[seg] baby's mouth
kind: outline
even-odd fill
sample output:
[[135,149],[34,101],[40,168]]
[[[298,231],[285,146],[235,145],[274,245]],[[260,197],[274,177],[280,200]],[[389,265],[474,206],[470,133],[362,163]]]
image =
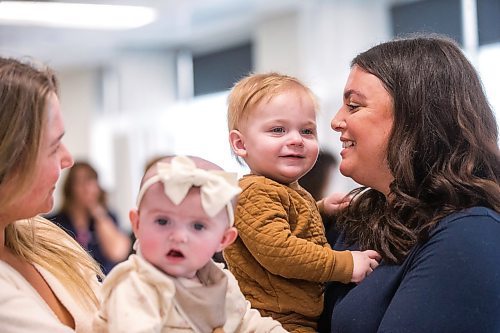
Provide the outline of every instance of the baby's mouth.
[[289,155],[285,155],[281,157],[288,158],[296,158],[300,159],[305,157],[304,156],[295,154],[291,154]]
[[182,253],[182,252],[175,250],[170,250],[167,254],[168,257],[182,258],[185,256]]

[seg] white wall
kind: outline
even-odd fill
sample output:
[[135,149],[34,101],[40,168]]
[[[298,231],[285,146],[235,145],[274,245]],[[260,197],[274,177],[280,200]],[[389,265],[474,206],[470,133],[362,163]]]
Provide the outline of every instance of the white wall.
[[[390,36],[390,25],[387,1],[354,0],[350,1],[334,0],[306,2],[300,23],[301,28],[300,32],[302,68],[304,79],[318,96],[321,106],[321,110],[318,122],[318,130],[319,140],[324,149],[331,150],[339,159],[340,144],[339,135],[332,130],[330,126],[331,120],[342,103],[342,94],[349,71],[350,62],[356,54],[369,48],[377,43],[387,40]],[[330,191],[347,191],[358,186],[349,178],[344,177],[337,171],[331,180]]]
[[[92,130],[94,118],[94,111],[97,107],[98,98],[97,93],[98,74],[96,69],[92,68],[80,68],[57,73],[60,86],[60,101],[63,118],[65,125],[65,134],[63,141],[67,146],[75,159],[87,159],[91,154],[91,148],[90,144],[93,135]],[[60,206],[60,191],[56,191],[55,196],[55,210]],[[59,182],[58,189],[60,189],[65,173],[64,172]]]
[[[478,55],[478,62],[477,67],[482,79],[483,85],[490,103],[495,112],[497,124],[500,124],[500,94],[498,93],[499,89],[500,67],[498,65],[500,57],[500,42],[495,44],[480,48]],[[499,138],[499,144],[500,142],[500,136]]]
[[[133,206],[138,179],[142,174],[144,162],[159,151],[163,152],[170,147],[163,141],[168,138],[168,134],[163,135],[164,140],[155,134],[162,130],[156,127],[158,117],[176,102],[176,59],[173,52],[147,50],[149,51],[125,51],[110,64],[103,67],[72,69],[59,73],[61,88],[60,97],[66,129],[66,135],[64,141],[76,159],[83,159],[92,163],[99,173],[101,185],[108,191],[111,205],[117,212],[124,227],[128,229],[128,210]],[[56,197],[56,209],[60,201],[60,193]]]
[[[229,170],[240,172],[244,169],[238,166],[231,155],[227,141],[225,117],[225,93],[176,103],[176,53],[158,50],[144,51],[125,51],[110,64],[104,67],[73,70],[61,73],[61,100],[67,129],[66,144],[76,156],[86,157],[98,168],[114,208],[118,211],[122,224],[128,228],[127,213],[133,205],[145,161],[156,155],[173,153],[196,154],[214,161]],[[322,110],[319,119],[319,138],[323,147],[337,153],[340,147],[339,136],[330,129],[330,120],[340,105],[343,87],[349,71],[349,62],[359,52],[389,37],[389,26],[387,1],[357,0],[348,1],[336,0],[308,0],[303,3],[296,12],[286,12],[273,17],[266,17],[254,28],[253,35],[256,71],[277,71],[296,76],[310,86],[319,98]],[[331,190],[347,191],[356,185],[350,180],[337,173],[332,181]]]
[[82,68],[58,73],[58,77],[60,82],[60,101],[66,132],[64,139],[65,143],[71,148],[72,155],[77,158],[90,156],[91,151],[90,142],[92,134],[91,130],[94,118],[94,113],[98,105],[97,87],[98,79],[97,71],[93,68]]
[[254,46],[255,72],[261,72],[275,71],[291,75],[300,77],[302,73],[299,58],[301,47],[299,37],[299,19],[300,13],[290,12],[292,13],[285,13],[279,16],[263,18],[260,23],[255,29],[254,36]]

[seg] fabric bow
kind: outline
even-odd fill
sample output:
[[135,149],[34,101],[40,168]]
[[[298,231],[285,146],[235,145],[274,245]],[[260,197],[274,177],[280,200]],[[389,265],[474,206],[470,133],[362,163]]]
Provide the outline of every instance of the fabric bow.
[[138,207],[146,190],[153,184],[162,181],[165,194],[175,205],[179,205],[185,198],[191,187],[200,187],[201,201],[202,206],[205,212],[211,217],[215,216],[218,212],[226,206],[227,207],[231,226],[234,220],[231,199],[241,192],[236,173],[232,173],[219,170],[206,170],[198,168],[190,158],[185,156],[177,156],[172,159],[170,163],[160,162],[157,163],[157,174],[145,181],[140,190],[137,200],[137,207]]

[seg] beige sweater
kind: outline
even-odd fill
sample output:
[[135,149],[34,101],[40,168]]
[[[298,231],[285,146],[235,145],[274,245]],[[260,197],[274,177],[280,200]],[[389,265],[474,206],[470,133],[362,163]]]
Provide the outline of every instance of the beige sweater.
[[[262,317],[257,310],[250,308],[250,304],[243,296],[233,275],[212,262],[204,267],[204,280],[209,281],[207,285],[185,286],[188,291],[192,288],[197,290],[201,298],[209,295],[206,302],[195,308],[180,302],[175,279],[161,271],[137,255],[131,255],[128,260],[115,266],[109,275],[105,278],[102,289],[102,300],[100,310],[94,321],[94,332],[99,333],[109,332],[114,333],[155,332],[184,333],[189,332],[204,333],[213,331],[208,329],[199,329],[205,318],[215,317],[211,314],[223,314],[226,318],[222,328],[224,333],[240,332],[245,333],[281,333],[286,332],[280,324],[271,318]],[[218,279],[223,279],[225,284],[223,291],[219,294],[210,289],[210,284],[216,284]]]
[[352,276],[353,260],[350,251],[333,251],[327,243],[319,210],[312,196],[295,182],[287,186],[261,176],[247,175],[240,180],[241,192],[236,209],[235,224],[239,233],[238,239],[223,252],[229,268],[236,278],[244,295],[256,309],[279,320],[288,331],[300,327],[306,327],[311,331],[315,330],[317,320],[323,309],[323,283],[329,281],[349,282]]
[[[9,265],[0,260],[0,332],[5,333],[65,333],[69,332],[86,333],[92,333],[92,319],[97,309],[89,310],[82,308],[72,297],[61,283],[50,273],[38,265],[35,265],[36,269],[40,272],[52,290],[73,317],[75,321],[76,329],[74,330],[62,324],[51,309],[38,293],[25,278]],[[98,285],[97,280],[95,280],[95,286],[97,291]]]

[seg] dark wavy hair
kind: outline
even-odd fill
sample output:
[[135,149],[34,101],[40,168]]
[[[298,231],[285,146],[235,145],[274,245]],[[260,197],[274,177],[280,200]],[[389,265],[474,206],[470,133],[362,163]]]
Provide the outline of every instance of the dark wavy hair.
[[454,41],[442,36],[432,35],[401,38],[380,44],[356,56],[351,64],[379,78],[393,99],[394,124],[389,138],[387,158],[394,180],[390,185],[390,193],[387,198],[380,192],[364,187],[351,191],[355,198],[347,209],[340,214],[338,224],[345,231],[348,243],[356,242],[364,249],[370,248],[379,252],[386,261],[400,263],[415,244],[427,240],[430,232],[443,217],[453,212],[475,206],[484,206],[500,212],[500,157],[498,145],[498,130],[494,115],[485,95],[477,72]]

